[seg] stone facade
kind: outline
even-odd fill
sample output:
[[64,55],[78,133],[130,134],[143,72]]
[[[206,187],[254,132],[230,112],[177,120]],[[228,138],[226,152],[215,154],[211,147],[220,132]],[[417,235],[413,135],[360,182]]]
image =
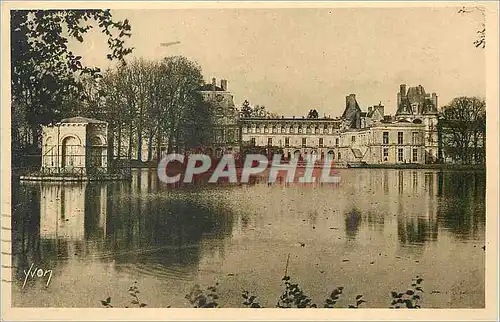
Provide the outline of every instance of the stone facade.
[[406,85],[402,85],[398,94],[398,108],[395,117],[384,116],[384,107],[380,104],[368,108],[367,112],[362,111],[357,102],[355,94],[346,95],[346,107],[341,117],[333,119],[325,118],[314,119],[294,118],[263,119],[259,118],[240,118],[239,123],[241,130],[241,146],[277,147],[283,149],[285,157],[306,157],[311,154],[321,157],[330,157],[338,163],[364,163],[373,164],[430,163],[437,160],[437,94],[427,95],[422,86],[410,87],[406,92]]
[[214,143],[213,147],[208,148],[206,152],[214,156],[219,157],[224,153],[236,153],[240,151],[240,128],[238,123],[239,117],[239,113],[235,107],[233,95],[228,91],[227,84],[227,80],[221,80],[220,86],[217,86],[216,80],[214,77],[211,84],[204,85],[199,91],[205,101],[209,103],[213,109],[215,118],[214,121],[214,129],[213,137]]
[[424,88],[420,85],[406,89],[406,84],[401,84],[399,93],[397,94],[398,108],[396,114],[396,119],[401,122],[411,122],[424,124],[424,138],[425,156],[424,154],[425,163],[431,163],[438,160],[438,98],[436,93],[429,94],[425,92]]
[[324,155],[331,151],[333,147],[338,147],[337,139],[339,138],[341,119],[305,119],[299,118],[264,119],[242,118],[239,123],[241,128],[242,138],[242,146],[272,146],[282,148],[287,157],[302,155],[303,156],[310,154]]
[[54,172],[61,172],[77,170],[83,175],[90,169],[107,169],[107,123],[102,121],[82,117],[66,118],[54,125],[42,126],[42,170],[51,170]]
[[[203,152],[219,158],[222,154],[255,151],[252,147],[270,150],[282,149],[286,158],[299,157],[305,158],[310,155],[330,158],[339,163],[397,164],[406,163],[430,163],[437,160],[438,143],[437,126],[437,97],[436,93],[426,94],[422,86],[411,87],[407,90],[405,84],[401,85],[397,97],[398,106],[395,116],[387,116],[381,103],[367,108],[364,112],[357,102],[355,94],[346,95],[346,105],[342,116],[334,118],[327,117],[313,119],[292,117],[284,118],[243,118],[235,106],[233,95],[229,90],[227,80],[221,80],[219,85],[214,77],[212,82],[201,87],[199,91],[205,101],[209,103],[214,113],[213,145],[205,148]],[[145,143],[142,148],[148,148]]]

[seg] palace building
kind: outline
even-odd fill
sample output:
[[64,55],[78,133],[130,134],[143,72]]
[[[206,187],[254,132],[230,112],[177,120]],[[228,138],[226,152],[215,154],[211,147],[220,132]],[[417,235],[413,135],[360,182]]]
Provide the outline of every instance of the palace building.
[[353,93],[346,97],[346,105],[342,116],[334,118],[300,118],[296,117],[266,118],[250,118],[242,117],[235,107],[232,94],[228,91],[226,79],[218,87],[214,78],[211,84],[205,85],[200,91],[205,99],[211,103],[216,110],[214,150],[218,157],[224,153],[243,152],[250,147],[275,148],[282,149],[286,158],[313,155],[319,158],[329,157],[338,163],[392,164],[411,163],[423,164],[435,162],[437,158],[437,93],[427,94],[421,85],[407,88],[403,83],[397,95],[397,111],[394,117],[385,115],[383,106],[379,104],[362,111]]
[[233,95],[227,90],[227,80],[222,80],[219,88],[214,77],[211,84],[206,84],[200,88],[199,92],[200,92],[204,100],[210,104],[214,110],[214,133],[213,137],[214,145],[214,150],[210,149],[207,153],[221,156],[223,153],[240,152],[240,138],[239,113],[235,107]]

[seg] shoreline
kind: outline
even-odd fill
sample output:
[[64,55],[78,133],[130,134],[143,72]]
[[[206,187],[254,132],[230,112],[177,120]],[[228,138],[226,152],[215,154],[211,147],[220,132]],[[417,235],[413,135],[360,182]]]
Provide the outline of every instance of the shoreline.
[[486,171],[486,165],[466,165],[444,164],[393,164],[389,165],[385,164],[365,164],[363,165],[359,165],[355,167],[350,167],[352,168],[375,169],[432,169],[449,170],[478,171]]
[[[473,170],[483,171],[487,170],[485,165],[468,165],[446,164],[352,164],[348,166],[343,165],[341,166],[337,166],[333,163],[332,169],[392,169],[431,169],[452,170],[475,171]],[[142,169],[146,168],[151,169],[156,169],[158,166],[146,165],[138,165],[130,167],[133,169]],[[305,168],[307,167],[301,166],[296,167],[299,168]],[[315,166],[315,168],[320,168],[322,167]]]
[[[409,169],[429,169],[442,170],[465,171],[471,171],[486,172],[486,165],[468,165],[446,164],[351,164],[347,163],[340,166],[333,164],[331,168],[334,169],[392,169],[396,170]],[[126,178],[113,176],[109,176],[105,178],[95,178],[67,176],[42,176],[23,173],[22,169],[12,169],[11,173],[12,177],[22,181],[121,181],[126,180]],[[150,164],[136,164],[130,168],[133,169],[149,169],[156,170],[158,166]],[[308,167],[299,165],[296,169],[304,169]],[[322,168],[321,166],[314,166],[313,169]],[[243,168],[238,166],[237,171]]]

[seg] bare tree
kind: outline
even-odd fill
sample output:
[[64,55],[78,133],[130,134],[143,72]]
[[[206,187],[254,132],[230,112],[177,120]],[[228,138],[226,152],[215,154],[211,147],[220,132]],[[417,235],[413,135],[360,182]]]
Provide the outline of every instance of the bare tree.
[[478,12],[482,15],[483,21],[482,19],[481,25],[478,31],[477,30],[478,38],[474,41],[474,45],[479,48],[485,48],[486,38],[485,40],[486,35],[485,20],[486,19],[485,14],[485,8],[483,7],[477,7],[469,8],[463,7],[457,12],[463,14],[467,14],[471,13]]
[[485,100],[475,97],[459,97],[452,100],[448,105],[444,107],[441,113],[441,117],[442,141],[445,154],[457,161],[466,164],[484,162],[484,158],[486,130],[486,117]]
[[194,145],[208,138],[211,121],[210,109],[203,101],[198,91],[203,82],[201,68],[195,63],[190,61],[183,56],[167,57],[161,61],[149,61],[138,59],[105,74],[101,88],[105,92],[106,100],[105,109],[108,116],[106,120],[114,125],[109,127],[115,134],[118,144],[118,150],[121,151],[124,140],[128,141],[127,146],[127,158],[142,161],[143,157],[143,145],[147,144],[147,161],[154,159],[153,152],[153,145],[157,147],[157,158],[160,158],[162,147],[166,143],[168,152]]

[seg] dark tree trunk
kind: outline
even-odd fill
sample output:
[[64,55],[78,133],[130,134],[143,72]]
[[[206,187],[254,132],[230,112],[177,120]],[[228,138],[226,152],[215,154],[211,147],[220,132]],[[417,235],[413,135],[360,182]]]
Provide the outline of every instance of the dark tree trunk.
[[132,121],[129,126],[129,135],[128,146],[127,157],[130,161],[132,159],[132,155],[133,137],[133,128]]
[[122,142],[122,127],[121,123],[118,124],[117,135],[117,152],[118,160],[121,156]]
[[142,133],[143,117],[142,113],[143,109],[142,108],[142,103],[141,106],[139,113],[139,121],[137,135],[137,158],[139,162],[142,162]]
[[158,132],[157,137],[156,158],[158,162],[160,161],[161,157],[161,145],[162,143],[161,136]]
[[148,151],[147,160],[150,161],[151,161],[153,156],[152,157],[152,152],[153,136],[154,136],[152,131],[150,131],[148,139]]
[[31,130],[32,140],[31,144],[32,152],[36,151],[38,150],[39,142],[39,134],[40,136],[39,126],[36,124],[35,124],[31,126]]
[[112,165],[114,157],[114,142],[115,130],[114,126],[110,128],[112,129],[108,129],[108,135],[107,139],[108,143],[107,150],[108,150],[107,157],[108,166],[111,165]]

